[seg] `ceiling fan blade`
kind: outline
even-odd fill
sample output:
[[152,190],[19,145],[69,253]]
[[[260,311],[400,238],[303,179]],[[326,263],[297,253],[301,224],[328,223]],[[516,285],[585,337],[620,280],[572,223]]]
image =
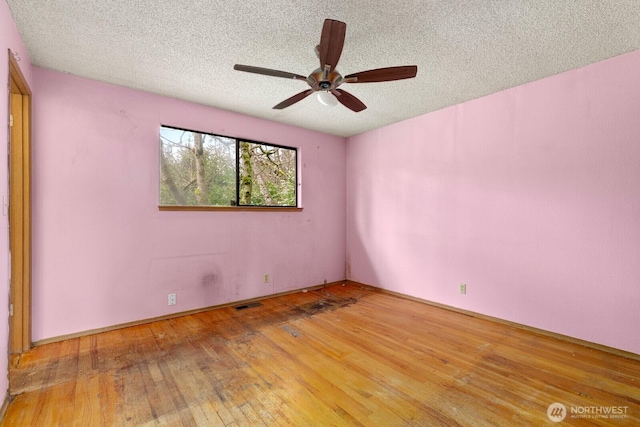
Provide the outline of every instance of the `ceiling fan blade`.
[[340,94],[336,97],[338,101],[346,107],[350,109],[355,112],[359,112],[367,108],[365,104],[361,102],[358,98],[343,90],[339,89],[334,90]]
[[234,67],[235,70],[258,74],[270,76],[279,77],[297,80],[307,80],[307,78],[301,75],[293,73],[265,68],[245,65],[235,64]]
[[273,107],[273,109],[283,109],[295,103],[296,103],[310,95],[315,91],[311,90],[307,90],[302,92],[301,92],[285,100]]
[[352,81],[347,81],[350,83],[356,83],[379,82],[398,80],[412,78],[416,76],[417,72],[417,66],[414,65],[410,66],[403,66],[380,68],[361,72],[348,75],[344,77],[345,80],[355,78],[358,80]]
[[325,19],[321,35],[319,50],[320,69],[324,69],[327,64],[330,68],[330,71],[335,70],[343,49],[346,30],[346,24],[340,21],[329,19]]

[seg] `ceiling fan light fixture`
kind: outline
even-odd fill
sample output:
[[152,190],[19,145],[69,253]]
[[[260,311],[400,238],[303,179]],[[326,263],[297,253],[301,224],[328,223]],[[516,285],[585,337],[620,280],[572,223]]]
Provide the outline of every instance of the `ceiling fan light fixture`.
[[336,97],[331,93],[327,91],[318,91],[316,96],[319,102],[325,106],[334,107],[338,105],[338,101]]

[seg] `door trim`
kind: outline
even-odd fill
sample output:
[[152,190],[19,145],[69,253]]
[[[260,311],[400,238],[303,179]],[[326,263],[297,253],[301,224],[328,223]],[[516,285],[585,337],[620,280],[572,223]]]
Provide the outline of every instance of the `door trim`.
[[11,265],[10,302],[12,310],[9,320],[9,349],[12,354],[21,353],[31,348],[31,209],[31,91],[15,57],[9,49],[9,86],[10,108],[9,177],[9,236]]

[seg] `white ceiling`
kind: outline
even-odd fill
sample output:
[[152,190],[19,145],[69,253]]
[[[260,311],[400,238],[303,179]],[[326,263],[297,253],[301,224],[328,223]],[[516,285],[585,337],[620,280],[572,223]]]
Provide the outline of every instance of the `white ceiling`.
[[[342,136],[349,136],[585,65],[640,48],[640,0],[396,0],[316,0],[243,0],[7,0],[34,65],[250,115]],[[304,82],[233,71],[234,63],[264,67],[306,75],[319,66],[313,48],[318,42],[325,17],[347,22],[346,41],[338,68],[343,75],[385,66],[418,65],[416,79],[381,83],[345,84],[341,87],[361,99],[369,108],[357,114],[340,105],[333,108],[321,106],[313,96],[279,112],[271,107],[308,87]]]

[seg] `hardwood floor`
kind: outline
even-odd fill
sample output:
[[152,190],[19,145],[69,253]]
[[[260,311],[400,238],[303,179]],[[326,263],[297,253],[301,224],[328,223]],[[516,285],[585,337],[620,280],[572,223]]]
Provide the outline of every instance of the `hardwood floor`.
[[[230,307],[35,347],[17,360],[10,373],[12,399],[1,426],[145,426],[150,425],[219,426],[456,426],[556,425],[547,417],[548,406],[556,401],[566,406],[565,423],[573,425],[640,425],[640,362],[372,290],[362,286],[348,285],[266,299],[261,306],[237,310]],[[614,410],[626,418],[602,418]],[[577,415],[600,418],[571,418]]]

